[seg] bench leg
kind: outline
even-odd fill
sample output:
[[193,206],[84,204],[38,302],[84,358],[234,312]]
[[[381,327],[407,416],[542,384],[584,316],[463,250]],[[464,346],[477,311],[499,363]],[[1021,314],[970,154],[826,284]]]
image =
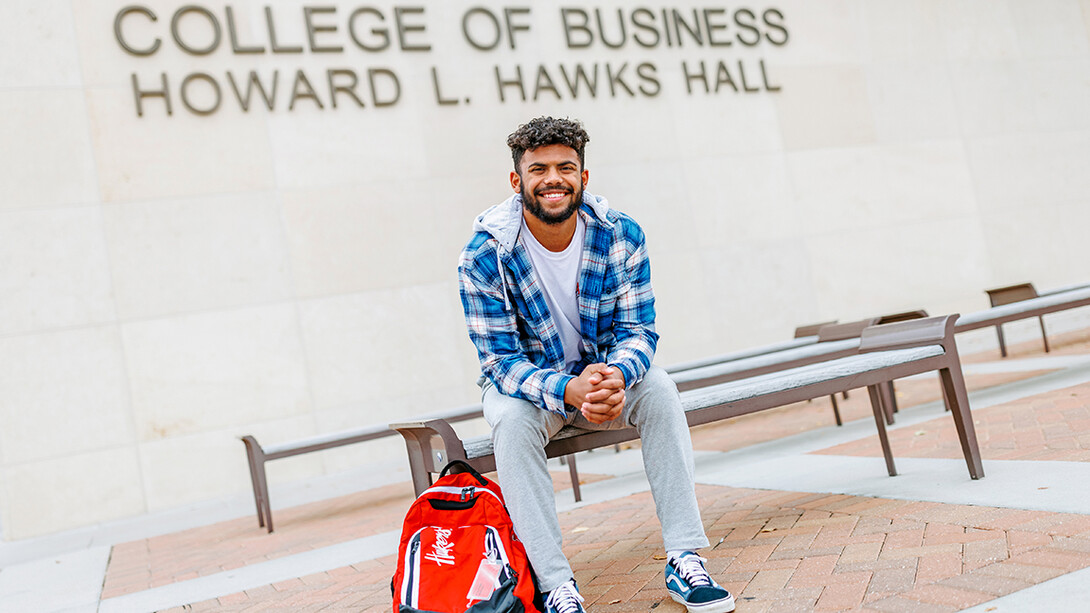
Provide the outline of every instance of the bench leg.
[[834,414],[835,420],[837,426],[842,426],[842,419],[839,410],[835,394],[830,396],[830,397]]
[[261,447],[251,435],[241,437],[246,449],[259,527],[266,527],[269,533],[273,532],[270,504],[265,469],[265,456]]
[[944,368],[940,370],[940,376],[945,395],[954,420],[965,459],[972,479],[981,479],[984,475],[980,453],[970,410],[963,376],[959,366],[958,368]]
[[1050,349],[1047,336],[1043,319],[1043,316],[1038,315],[1038,318],[1040,322],[1041,331],[1044,343],[1044,349],[1046,353],[1050,352]]
[[419,496],[432,485],[432,478],[425,465],[423,456],[424,452],[423,448],[419,442],[412,437],[404,436],[406,445],[411,477],[415,495]]
[[888,398],[890,402],[891,409],[894,414],[899,412],[899,408],[896,399],[896,392],[894,384],[894,381],[889,381],[887,385],[888,387]]
[[566,458],[572,485],[575,502],[581,502],[581,491],[577,469],[575,455],[572,454],[567,456],[562,456],[562,459]]
[[1001,357],[1007,357],[1007,352],[1005,344],[1005,340],[1001,324],[996,326],[997,335],[1001,353]]
[[944,405],[944,412],[950,412],[952,407],[950,400],[947,395],[946,387],[942,383],[942,377],[940,372],[938,375],[939,377],[940,389],[942,393],[942,397]]
[[895,423],[895,418],[893,410],[893,401],[890,392],[890,387],[883,383],[875,386],[880,399],[880,403],[882,408],[886,424],[891,425]]
[[880,389],[882,384],[868,386],[868,391],[877,428],[889,476],[896,476],[897,474],[886,430],[886,422],[887,412],[883,406],[881,399]]
[[264,515],[267,533],[271,533],[274,531],[271,510],[271,502],[268,489],[265,466],[263,461],[258,467],[259,480],[261,492],[261,500],[260,504],[264,507]]

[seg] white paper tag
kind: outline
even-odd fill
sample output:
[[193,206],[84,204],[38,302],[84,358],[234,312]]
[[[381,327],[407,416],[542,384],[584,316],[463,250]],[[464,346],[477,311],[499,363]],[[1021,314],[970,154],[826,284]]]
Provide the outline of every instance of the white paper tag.
[[499,582],[498,578],[503,568],[502,562],[496,560],[484,559],[478,568],[466,598],[471,601],[478,600],[476,601],[486,600],[490,598],[495,589],[499,587]]

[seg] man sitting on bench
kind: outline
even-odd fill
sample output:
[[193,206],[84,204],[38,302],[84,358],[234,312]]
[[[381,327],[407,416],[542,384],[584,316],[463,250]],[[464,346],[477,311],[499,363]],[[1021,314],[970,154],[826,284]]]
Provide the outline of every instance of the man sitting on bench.
[[562,539],[544,446],[565,424],[595,430],[635,427],[640,435],[645,466],[668,555],[665,577],[671,596],[692,611],[721,613],[734,610],[734,597],[710,578],[696,550],[708,546],[696,502],[691,438],[676,386],[662,369],[651,365],[658,340],[648,258],[642,230],[630,217],[609,207],[606,199],[583,191],[589,175],[583,164],[588,134],[577,121],[540,117],[521,126],[507,138],[516,170],[509,175],[515,195],[479,215],[474,225],[474,234],[462,253],[459,267],[460,291],[469,333],[480,355],[483,415],[491,427],[498,476],[517,534],[524,544],[550,613],[571,613],[584,611],[570,566],[561,549]]

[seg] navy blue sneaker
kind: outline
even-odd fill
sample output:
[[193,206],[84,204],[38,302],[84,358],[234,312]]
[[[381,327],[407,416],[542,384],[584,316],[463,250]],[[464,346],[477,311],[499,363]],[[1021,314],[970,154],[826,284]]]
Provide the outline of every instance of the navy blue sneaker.
[[570,580],[557,588],[551,591],[545,601],[546,609],[546,613],[587,613],[581,603],[584,601],[573,581]]
[[704,566],[705,559],[692,552],[685,552],[679,557],[668,562],[665,569],[665,581],[671,597],[677,602],[684,605],[690,612],[709,613],[727,613],[735,610],[735,601],[730,592],[716,583],[707,572]]

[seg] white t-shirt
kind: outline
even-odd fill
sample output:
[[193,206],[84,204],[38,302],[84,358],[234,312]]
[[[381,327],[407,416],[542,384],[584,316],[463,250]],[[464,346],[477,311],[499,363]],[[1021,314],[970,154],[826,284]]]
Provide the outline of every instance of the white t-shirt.
[[582,256],[585,231],[585,223],[577,214],[577,226],[571,242],[563,251],[553,252],[541,245],[523,220],[520,235],[528,253],[544,298],[557,328],[564,349],[565,371],[569,372],[582,358],[581,343],[582,337],[577,295],[578,278]]

